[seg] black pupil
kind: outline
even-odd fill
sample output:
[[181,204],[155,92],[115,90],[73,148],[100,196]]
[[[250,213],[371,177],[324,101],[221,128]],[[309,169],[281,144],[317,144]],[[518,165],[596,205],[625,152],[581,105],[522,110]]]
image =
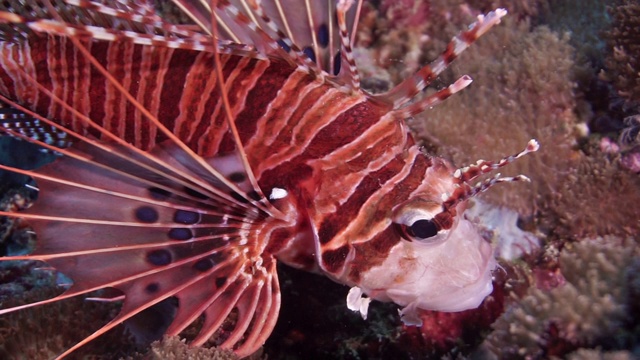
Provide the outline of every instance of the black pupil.
[[411,225],[410,228],[411,233],[417,238],[424,239],[429,238],[434,236],[438,234],[438,229],[435,223],[430,220],[422,219],[418,220]]

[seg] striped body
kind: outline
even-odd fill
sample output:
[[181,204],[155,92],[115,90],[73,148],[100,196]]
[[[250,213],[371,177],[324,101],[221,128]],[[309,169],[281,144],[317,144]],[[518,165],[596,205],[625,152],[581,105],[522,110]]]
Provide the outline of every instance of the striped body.
[[[505,14],[503,10],[491,13],[452,41],[441,57],[390,92],[379,96],[361,91],[348,31],[351,1],[330,2],[321,14],[309,12],[308,21],[286,11],[277,0],[258,4],[239,1],[211,3],[224,35],[219,35],[211,13],[200,2],[175,1],[198,24],[202,33],[175,27],[147,14],[147,8],[135,2],[123,12],[119,2],[103,4],[73,0],[81,9],[115,17],[127,31],[116,28],[26,18],[0,11],[0,98],[33,117],[35,126],[68,135],[74,144],[69,148],[57,147],[21,132],[22,121],[0,123],[0,130],[65,155],[58,161],[34,172],[0,166],[35,178],[41,196],[33,207],[21,213],[0,212],[4,215],[27,218],[36,231],[40,245],[32,255],[1,258],[5,260],[42,260],[71,277],[75,283],[61,296],[22,307],[44,304],[111,286],[125,294],[122,310],[114,320],[63,354],[68,353],[149,307],[172,297],[180,304],[166,334],[177,335],[199,317],[206,317],[193,345],[201,345],[220,330],[224,320],[235,312],[235,327],[218,343],[244,357],[263,344],[275,324],[280,303],[276,260],[298,268],[318,272],[353,288],[347,298],[347,306],[365,316],[370,299],[397,302],[405,324],[419,324],[418,309],[457,311],[476,307],[492,290],[491,275],[495,262],[490,245],[462,215],[467,199],[499,182],[525,179],[495,177],[474,185],[469,182],[538,148],[533,140],[524,151],[496,162],[485,161],[457,170],[446,161],[423,153],[409,133],[404,120],[447,98],[471,83],[466,75],[451,86],[412,104],[405,105],[470,44]],[[301,51],[288,27],[309,29],[297,40],[314,42]],[[30,28],[15,38],[7,23]],[[98,17],[91,12],[82,19],[91,24]],[[22,308],[0,309],[0,314]]]
[[[409,192],[394,194],[396,186],[418,187],[431,160],[420,154],[399,118],[389,113],[389,107],[355,94],[346,94],[280,62],[224,55],[222,60],[233,113],[253,170],[265,194],[277,186],[295,194],[295,207],[310,219],[326,252],[321,260],[321,266],[331,273],[336,273],[344,266],[346,255],[345,239],[372,239],[382,226],[387,228],[372,242],[360,241],[373,247],[377,258],[383,258],[399,238],[386,234],[393,231],[387,214],[381,214],[376,222],[358,222],[358,212],[368,200],[389,202],[385,208],[407,199]],[[154,115],[192,149],[205,158],[223,156],[235,149],[222,110],[215,76],[211,76],[212,54],[190,50],[158,48],[130,43],[95,42],[86,44],[93,55]],[[103,127],[139,148],[149,150],[166,139],[152,126],[144,124],[141,113],[127,103],[118,91],[106,81],[65,38],[49,37],[48,41],[31,41],[25,49],[6,43],[2,51],[12,53],[2,61],[4,70],[20,67],[59,97]],[[47,96],[25,90],[30,82],[17,76],[15,72],[1,71],[0,75],[2,94],[28,105],[36,112],[52,119],[65,119],[74,131],[85,132],[86,124]],[[309,224],[305,221],[296,228],[278,232],[267,246],[271,253],[283,252],[282,259],[294,266],[309,269],[316,268],[315,249],[307,240],[301,247],[288,244]],[[355,284],[366,266],[351,270],[349,280]],[[336,236],[352,223],[350,232],[358,232],[356,236]]]

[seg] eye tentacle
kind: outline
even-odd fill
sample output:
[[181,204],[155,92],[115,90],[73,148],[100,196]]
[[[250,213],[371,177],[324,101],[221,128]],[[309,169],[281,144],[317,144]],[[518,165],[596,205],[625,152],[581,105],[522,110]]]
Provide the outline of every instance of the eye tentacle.
[[534,139],[531,139],[523,150],[513,155],[505,157],[497,161],[478,160],[475,164],[463,167],[456,170],[454,174],[454,177],[458,178],[465,182],[475,179],[480,176],[505,166],[530,153],[538,151],[540,146],[538,142]]

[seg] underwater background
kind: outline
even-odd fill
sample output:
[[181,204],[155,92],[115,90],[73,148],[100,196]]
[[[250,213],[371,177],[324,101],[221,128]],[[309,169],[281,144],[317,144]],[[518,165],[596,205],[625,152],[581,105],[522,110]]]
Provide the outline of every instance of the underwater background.
[[[468,213],[495,244],[500,266],[495,272],[494,291],[478,309],[455,313],[424,312],[422,328],[402,326],[395,304],[372,303],[367,321],[346,308],[345,300],[348,288],[316,275],[281,266],[282,308],[276,329],[261,351],[251,358],[286,359],[631,359],[640,358],[640,65],[640,1],[568,0],[382,0],[365,2],[355,49],[364,87],[370,91],[384,92],[436,57],[452,37],[474,21],[476,16],[502,6],[510,13],[460,57],[430,90],[443,88],[465,73],[475,80],[468,88],[409,122],[428,152],[449,159],[460,166],[481,158],[494,160],[520,149],[533,137],[541,143],[541,150],[510,165],[503,175],[526,174],[532,183],[503,185],[475,201]],[[118,312],[118,306],[78,298],[0,317],[0,359],[49,359],[110,320]],[[140,330],[145,327],[162,328],[169,319],[160,305],[79,350],[76,359],[235,359],[233,354],[213,348],[189,349],[181,339],[169,338],[145,346],[159,335]],[[0,303],[2,308],[50,297],[63,291],[58,285],[68,280],[40,263],[24,262],[17,264],[0,263]],[[56,158],[26,143],[0,136],[0,163],[32,168]],[[34,237],[25,221],[0,219],[0,255],[23,253],[34,247]],[[28,207],[36,193],[23,185],[30,180],[1,172],[0,177],[0,205],[4,210]],[[158,7],[169,18],[175,11],[164,3]]]

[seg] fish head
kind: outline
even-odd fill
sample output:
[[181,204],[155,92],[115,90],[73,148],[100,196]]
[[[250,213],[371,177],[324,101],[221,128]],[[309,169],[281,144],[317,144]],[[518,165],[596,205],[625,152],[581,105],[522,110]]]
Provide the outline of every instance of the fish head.
[[471,180],[507,164],[523,154],[537,149],[537,143],[531,143],[523,152],[496,162],[481,161],[470,167],[455,169],[444,160],[435,158],[425,172],[421,186],[414,190],[409,197],[390,208],[383,208],[382,203],[374,205],[373,217],[380,218],[382,213],[388,217],[387,226],[379,226],[379,234],[364,241],[352,239],[343,277],[353,288],[347,300],[350,309],[360,311],[364,317],[369,300],[392,301],[404,308],[400,313],[405,324],[416,325],[421,323],[417,309],[454,312],[477,308],[492,291],[492,272],[497,265],[491,244],[464,214],[470,198],[499,182],[528,180],[522,176],[508,178],[497,175],[473,185]]
[[[387,242],[396,244],[389,249],[385,259],[359,274],[357,286],[371,298],[384,301],[392,301],[405,308],[402,319],[412,323],[414,309],[420,309],[453,312],[476,308],[492,290],[492,272],[496,265],[491,244],[483,238],[474,225],[462,215],[467,205],[466,201],[451,202],[451,197],[460,196],[462,191],[468,191],[468,186],[455,177],[449,167],[439,164],[428,170],[423,181],[423,190],[415,193],[407,200],[387,210],[391,223],[386,232]],[[354,261],[360,261],[366,256],[359,256],[358,251],[364,252],[368,251],[367,246],[354,244]]]

